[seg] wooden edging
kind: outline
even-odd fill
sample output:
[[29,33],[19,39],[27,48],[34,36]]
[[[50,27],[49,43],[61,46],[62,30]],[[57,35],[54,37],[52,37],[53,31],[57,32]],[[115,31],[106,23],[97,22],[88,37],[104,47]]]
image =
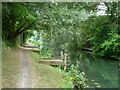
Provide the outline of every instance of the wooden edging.
[[[67,61],[67,55],[68,54],[64,53],[64,59],[63,56],[63,51],[61,51],[61,59],[51,59],[53,58],[49,59],[45,58],[41,58],[41,50],[40,52],[40,59],[39,63],[43,63],[49,65],[63,65],[64,67],[64,71],[66,71]],[[41,59],[42,59],[42,60],[41,61]]]

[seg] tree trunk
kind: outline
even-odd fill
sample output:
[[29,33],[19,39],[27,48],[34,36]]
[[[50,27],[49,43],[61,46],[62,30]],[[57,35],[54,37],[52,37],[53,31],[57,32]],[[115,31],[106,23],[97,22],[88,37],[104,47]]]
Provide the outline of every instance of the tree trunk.
[[13,34],[15,32],[15,28],[16,20],[14,18],[12,22],[13,30]]
[[16,39],[18,35],[27,30],[28,30],[29,27],[28,27],[24,28],[24,29],[20,31],[21,30],[18,30],[8,37],[8,40],[12,40]]

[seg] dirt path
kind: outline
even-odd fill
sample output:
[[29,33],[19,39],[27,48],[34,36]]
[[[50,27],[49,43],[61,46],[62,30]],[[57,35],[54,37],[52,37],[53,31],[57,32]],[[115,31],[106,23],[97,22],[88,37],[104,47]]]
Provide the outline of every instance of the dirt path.
[[21,49],[21,66],[20,70],[21,68],[20,73],[20,81],[18,85],[18,88],[32,88],[32,85],[31,87],[32,83],[31,85],[31,79],[30,68],[30,64],[29,66],[30,62],[30,59],[28,55],[28,51],[26,50]]
[[20,69],[19,69],[20,71],[18,84],[16,81],[17,85],[17,88],[58,88],[63,87],[63,85],[60,81],[62,80],[61,74],[60,76],[58,72],[56,72],[55,68],[54,68],[50,66],[46,65],[35,62],[35,60],[39,60],[39,54],[36,53],[29,50],[28,50],[21,48],[20,51]]
[[64,88],[64,86],[61,82],[62,79],[63,81],[63,77],[52,67],[41,63],[38,63],[39,57],[40,57],[39,54],[30,50],[27,50],[23,48],[18,47],[20,48],[4,49],[5,50],[6,50],[3,55],[2,70],[3,70],[2,75],[2,87],[5,88]]

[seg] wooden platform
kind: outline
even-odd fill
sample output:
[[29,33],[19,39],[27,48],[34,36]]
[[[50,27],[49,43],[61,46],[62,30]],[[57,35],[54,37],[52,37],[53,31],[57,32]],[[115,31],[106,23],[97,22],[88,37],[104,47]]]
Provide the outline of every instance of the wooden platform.
[[42,60],[38,62],[41,63],[49,65],[66,65],[66,63],[62,60]]
[[63,51],[61,51],[61,58],[45,58],[41,57],[41,51],[40,54],[40,59],[39,63],[41,63],[49,65],[62,65],[66,67],[67,63],[66,56],[67,54],[65,52],[64,57],[63,59]]

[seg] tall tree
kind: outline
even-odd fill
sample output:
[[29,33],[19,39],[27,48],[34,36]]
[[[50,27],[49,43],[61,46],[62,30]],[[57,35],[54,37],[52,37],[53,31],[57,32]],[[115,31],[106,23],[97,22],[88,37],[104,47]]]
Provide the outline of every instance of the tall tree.
[[5,39],[9,40],[13,40],[16,39],[17,36],[23,32],[27,30],[33,30],[37,28],[36,26],[37,22],[37,15],[34,3],[24,3],[20,2],[22,3],[18,2],[20,3],[13,2],[15,3],[11,3],[5,2],[7,3],[2,3],[3,7],[2,8],[3,13],[2,14],[3,18],[2,19],[3,33],[2,31],[3,35],[3,40]]

